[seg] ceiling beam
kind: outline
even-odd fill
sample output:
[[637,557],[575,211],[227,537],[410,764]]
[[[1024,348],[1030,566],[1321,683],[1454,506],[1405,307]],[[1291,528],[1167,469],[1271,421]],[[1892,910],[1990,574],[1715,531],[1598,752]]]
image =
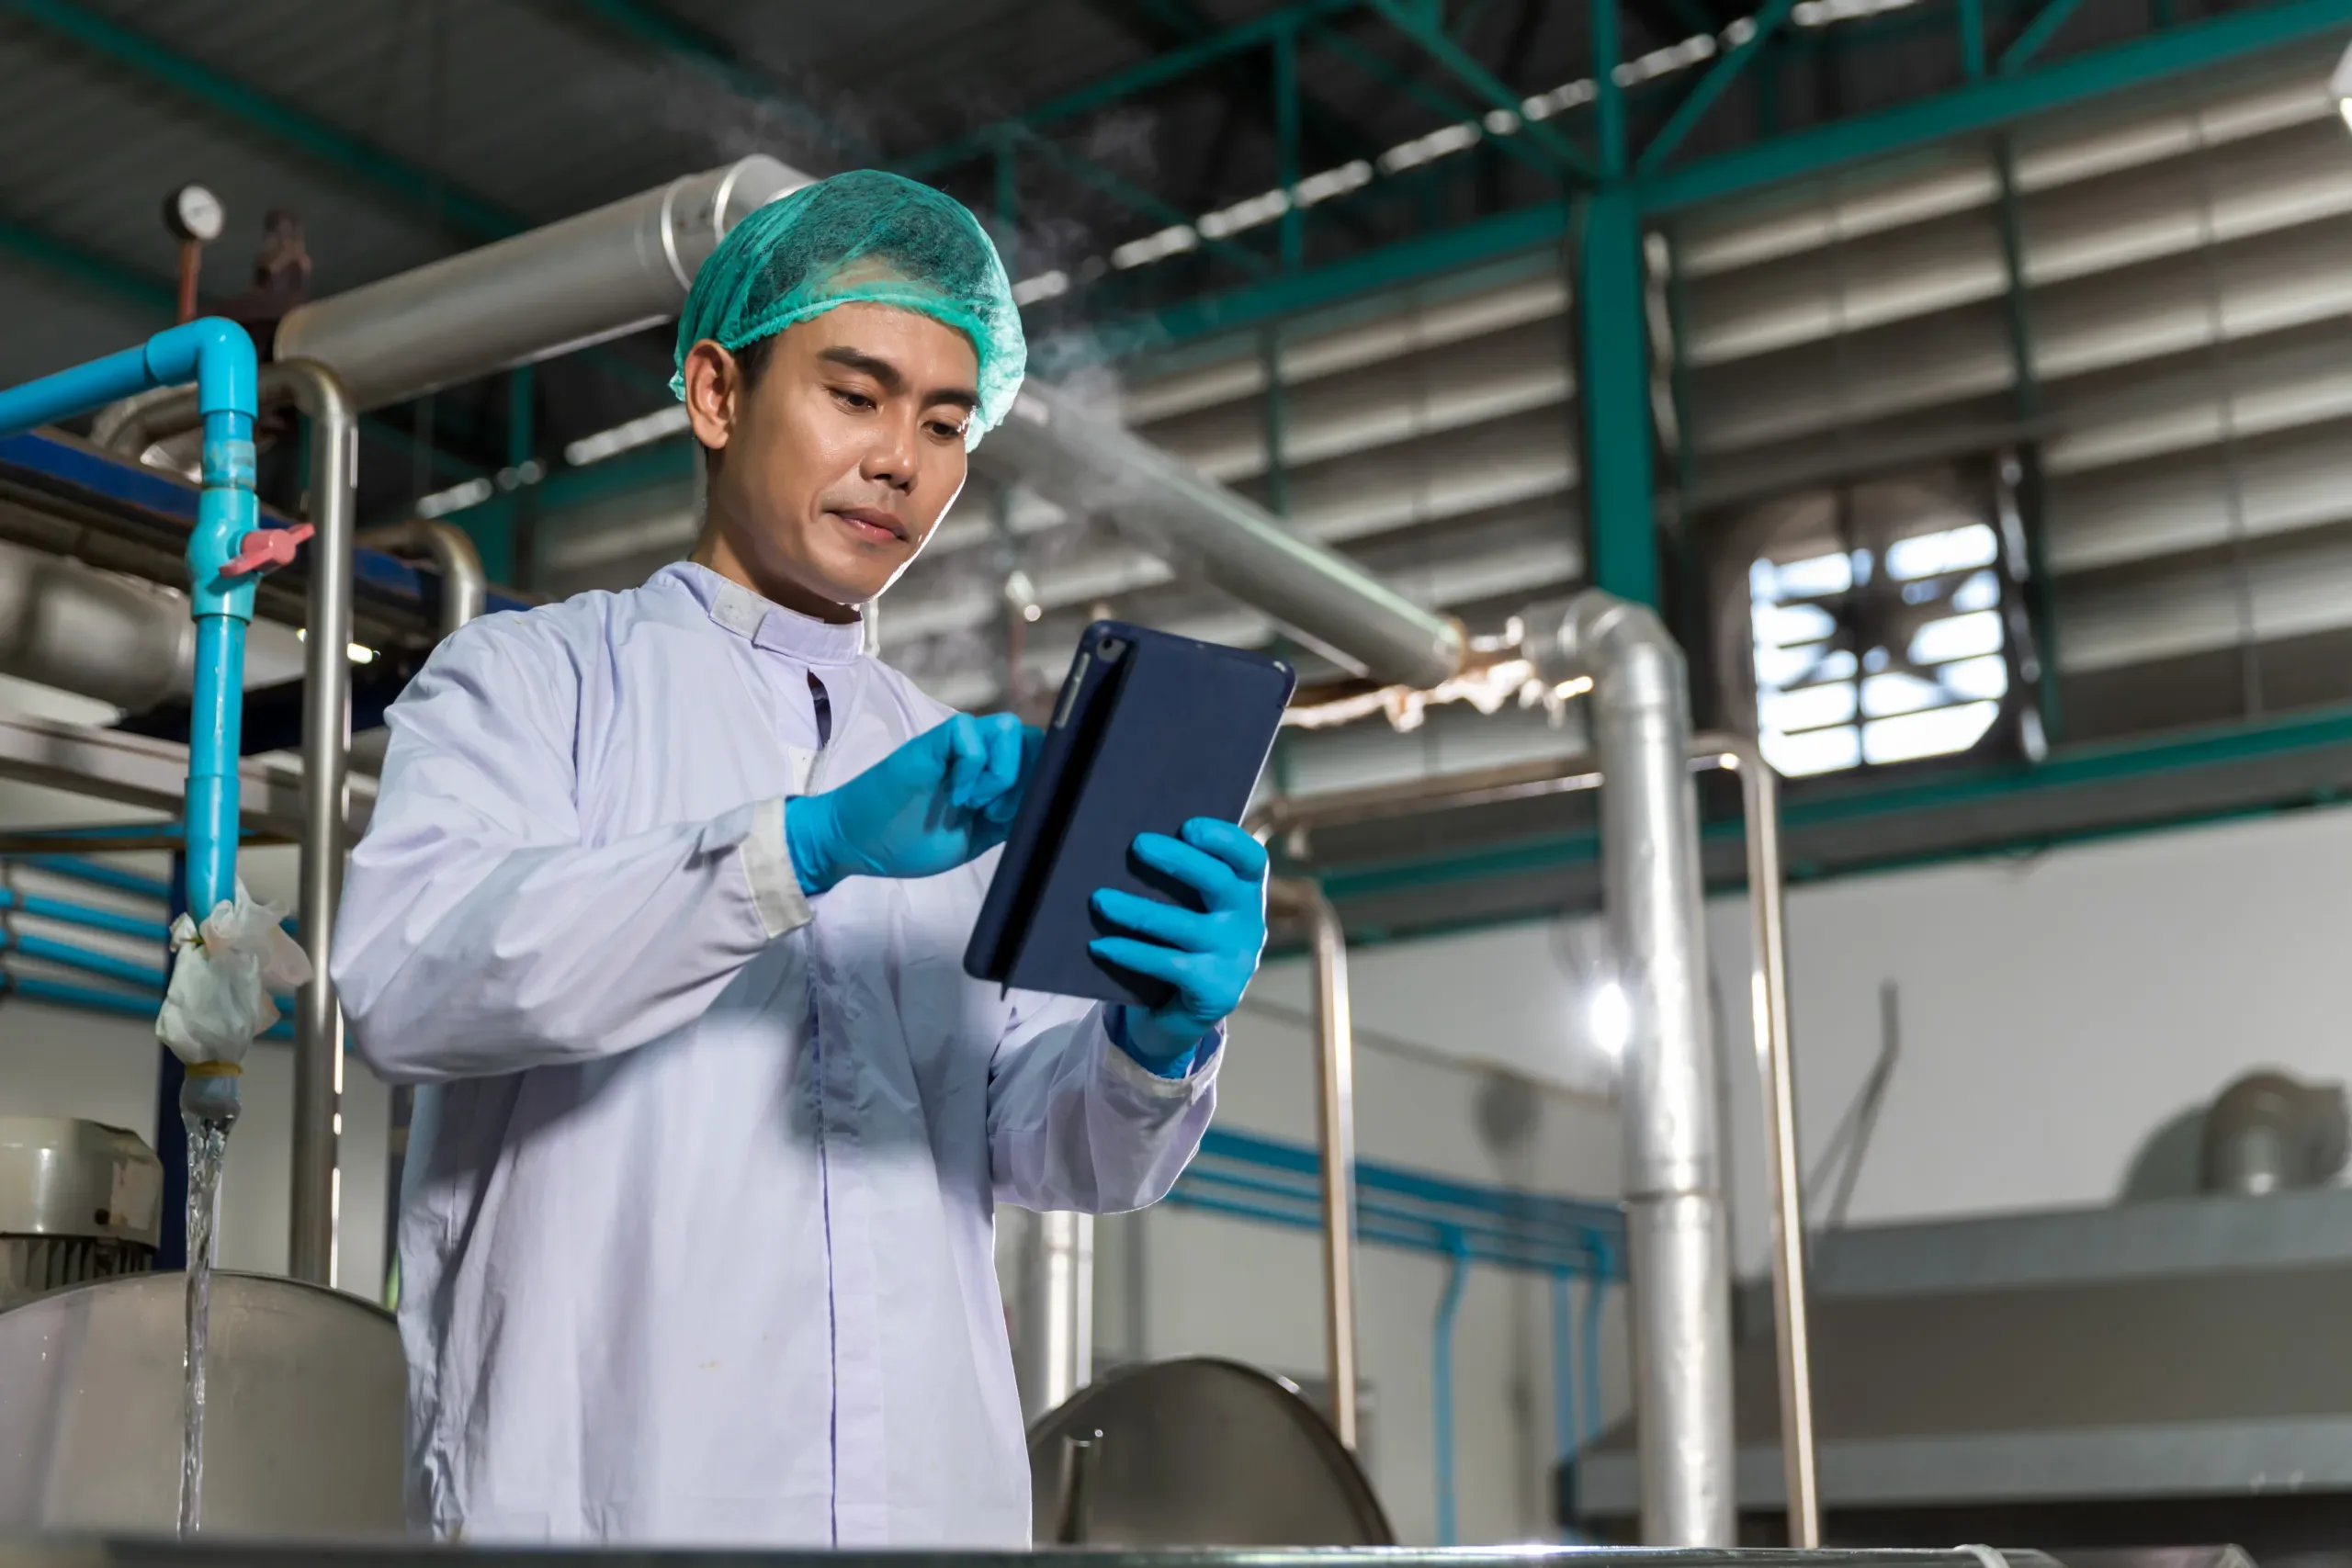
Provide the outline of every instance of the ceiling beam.
[[[1089,9],[1156,53],[1193,45],[1217,33],[1218,26],[1187,0],[1087,0]],[[1382,149],[1370,133],[1313,94],[1299,93],[1300,130],[1318,156],[1335,164],[1375,157]],[[1274,73],[1266,53],[1254,52],[1228,57],[1204,73],[1226,84],[1235,103],[1271,134],[1276,130]]]
[[731,43],[690,26],[648,0],[560,0],[566,13],[584,13],[628,36],[650,44],[713,75],[734,95],[781,113],[795,128],[853,164],[878,163],[881,152],[867,137],[815,108],[751,62]]
[[69,0],[5,0],[9,11],[93,53],[129,69],[315,163],[356,178],[398,199],[418,215],[477,239],[503,238],[528,226],[523,218],[343,129]]

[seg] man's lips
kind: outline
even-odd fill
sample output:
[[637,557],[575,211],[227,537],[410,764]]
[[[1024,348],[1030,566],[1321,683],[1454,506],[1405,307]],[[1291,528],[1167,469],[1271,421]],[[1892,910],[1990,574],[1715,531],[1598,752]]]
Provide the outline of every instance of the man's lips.
[[858,536],[877,542],[905,542],[909,536],[906,526],[889,513],[876,509],[854,508],[835,510],[833,514],[844,521]]

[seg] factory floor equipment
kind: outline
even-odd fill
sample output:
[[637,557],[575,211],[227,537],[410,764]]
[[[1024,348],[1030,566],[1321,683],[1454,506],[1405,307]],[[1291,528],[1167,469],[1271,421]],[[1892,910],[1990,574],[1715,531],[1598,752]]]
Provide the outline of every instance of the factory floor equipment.
[[[2059,1553],[2194,1540],[2238,1541],[2260,1563],[2352,1560],[2352,1361],[2341,1350],[2352,1311],[2352,1190],[2326,1190],[2255,1197],[2211,1197],[1835,1232],[1815,1239],[1814,1371],[1826,1540],[1921,1545],[1962,1540],[2030,1540]],[[1765,1305],[1750,1294],[1736,1351],[1738,1499],[1744,1540],[1776,1540],[1781,1503],[1774,1370]],[[1573,1478],[1573,1517],[1605,1539],[1630,1539],[1636,1493],[1631,1427],[1622,1423],[1579,1458]]]

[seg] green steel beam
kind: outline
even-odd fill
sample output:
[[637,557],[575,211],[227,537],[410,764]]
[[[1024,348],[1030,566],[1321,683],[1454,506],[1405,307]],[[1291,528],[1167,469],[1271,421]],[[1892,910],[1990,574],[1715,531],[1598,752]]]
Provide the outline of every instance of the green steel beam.
[[[1185,47],[1215,35],[1218,25],[1187,0],[1088,0],[1090,8],[1158,53]],[[1374,156],[1381,150],[1362,127],[1312,93],[1297,94],[1300,130],[1306,142],[1315,144],[1319,155],[1337,163]],[[1261,112],[1276,88],[1265,62],[1246,55],[1222,62],[1213,70],[1228,87],[1236,102],[1249,107],[1271,132],[1281,134],[1276,120]]]
[[[1871,116],[1692,162],[1639,185],[1645,215],[1746,192],[1873,156],[1897,152],[2177,77],[2205,65],[2221,66],[2352,28],[2352,0],[2276,0],[2267,6],[2233,13]],[[1184,301],[1141,320],[1102,325],[1091,348],[1064,355],[1072,362],[1126,348],[1161,348],[1238,330],[1559,243],[1566,232],[1566,206],[1550,201],[1365,252],[1333,264]]]
[[2269,4],[2230,12],[2008,76],[1996,77],[1896,107],[1702,159],[1643,182],[1642,204],[1653,215],[1760,190],[1790,180],[1990,130],[2004,124],[2264,54],[2287,46],[2352,30],[2352,0],[2275,0]]
[[[1325,28],[1310,35],[1316,47],[1448,121],[1481,119],[1481,111],[1463,104],[1334,28]],[[1559,173],[1558,164],[1519,137],[1489,138],[1486,142],[1550,179]]]
[[1181,49],[1166,52],[975,131],[944,146],[896,163],[898,172],[919,178],[989,155],[999,137],[1014,125],[1034,130],[1091,113],[1159,87],[1237,53],[1271,45],[1277,34],[1338,13],[1361,7],[1368,0],[1298,0]]
[[[2046,737],[2053,741],[2064,733],[2062,683],[2059,677],[2055,577],[2049,565],[2045,478],[2038,442],[2020,442],[2018,454],[2021,475],[2016,500],[2027,546],[2028,566],[2025,593],[2032,640],[2038,705]],[[1997,188],[1995,214],[2003,256],[2005,322],[2012,365],[2012,412],[2021,426],[2033,429],[2042,418],[2043,403],[2036,362],[2030,309],[2030,285],[2011,138],[2005,134],[1993,137]]]
[[[1008,131],[1008,144],[1035,154],[1076,178],[1093,186],[1140,215],[1167,226],[1191,226],[1194,218],[1154,194],[1135,186],[1102,164],[1069,152],[1050,140],[1020,127]],[[1203,249],[1255,274],[1270,271],[1274,264],[1248,245],[1230,240],[1204,236],[1200,236]]]
[[1646,343],[1646,287],[1641,213],[1634,191],[1620,182],[1577,199],[1577,222],[1570,243],[1576,279],[1570,291],[1577,356],[1577,415],[1581,439],[1579,490],[1585,503],[1591,584],[1653,607],[1661,604],[1655,511],[1649,357]]
[[[1523,97],[1495,77],[1457,44],[1425,13],[1419,13],[1405,0],[1369,0],[1372,6],[1397,30],[1491,107],[1518,117]],[[1566,171],[1596,181],[1601,175],[1592,159],[1554,127],[1544,122],[1521,119],[1518,133],[1554,158]]]
[[169,324],[176,307],[176,289],[173,284],[73,244],[33,227],[0,218],[0,252],[32,263],[60,277],[111,298],[123,304],[153,313],[153,330]]
[[[1906,816],[1943,813],[1992,818],[1997,807],[2085,799],[2102,787],[2135,785],[2167,776],[2188,778],[2233,767],[2291,763],[2352,749],[2352,707],[2338,706],[2270,719],[2125,741],[2058,749],[2041,764],[2013,763],[1946,771],[1934,778],[1858,782],[1849,787],[1782,805],[1783,846],[1799,835],[1821,835]],[[1590,833],[1572,831],[1467,852],[1338,870],[1318,879],[1334,902],[1589,863],[1598,857],[1598,840]],[[2124,820],[2081,812],[2071,825],[2018,833],[1990,829],[1927,858],[1939,860],[2011,853],[2126,833],[2153,831],[2285,807],[2304,806],[2341,799],[2342,790],[2298,784],[2252,791],[2222,803],[2159,807]],[[1702,836],[1709,843],[1737,843],[1742,824],[1730,820],[1707,823]],[[1917,856],[1861,860],[1843,868],[1849,873],[1917,863]],[[1790,853],[1791,878],[1802,875],[1802,856]],[[2352,757],[2346,757],[2342,779],[2352,783]]]
[[[1278,161],[1278,189],[1285,193],[1295,192],[1301,175],[1300,89],[1298,76],[1298,33],[1294,29],[1278,34],[1274,45],[1273,100]],[[1305,264],[1305,214],[1295,200],[1286,203],[1279,220],[1281,265],[1284,271],[1297,272]]]
[[2029,62],[2064,27],[2080,6],[2081,0],[2045,0],[2040,10],[1999,59],[1996,68],[1997,73],[2004,75],[2013,74]]
[[746,62],[731,45],[686,24],[658,6],[637,0],[568,0],[569,4],[602,20],[625,34],[651,44],[712,74],[736,95],[778,110],[799,130],[858,163],[875,163],[880,154],[871,141],[818,111]]
[[1715,62],[1690,90],[1639,157],[1636,170],[1645,175],[1662,168],[1689,133],[1785,22],[1794,6],[1794,0],[1769,0],[1753,19],[1751,33],[1726,55]]
[[526,224],[518,216],[296,107],[290,106],[159,42],[67,0],[5,0],[11,11],[87,50],[141,74],[328,167],[362,179],[427,216],[446,222],[478,238],[499,238],[520,231]]
[[1621,57],[1620,24],[1622,19],[1616,0],[1591,0],[1592,73],[1596,87],[1596,120],[1600,162],[1604,179],[1617,180],[1626,173],[1627,132],[1623,86],[1615,78]]
[[1958,0],[1961,49],[1964,77],[1971,82],[1980,80],[1985,73],[1986,51],[1983,0]]
[[1329,265],[1173,306],[1151,317],[1148,331],[1125,333],[1139,346],[1161,347],[1257,325],[1360,295],[1426,281],[1480,263],[1559,243],[1566,230],[1566,208],[1561,203],[1547,203],[1374,250]]

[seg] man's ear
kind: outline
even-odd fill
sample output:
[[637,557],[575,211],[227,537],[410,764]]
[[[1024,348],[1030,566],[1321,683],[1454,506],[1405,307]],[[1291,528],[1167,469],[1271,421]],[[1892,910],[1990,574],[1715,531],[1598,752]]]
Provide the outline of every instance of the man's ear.
[[705,339],[694,344],[684,362],[684,402],[693,434],[701,446],[713,451],[725,448],[740,414],[743,379],[734,355],[713,341]]

